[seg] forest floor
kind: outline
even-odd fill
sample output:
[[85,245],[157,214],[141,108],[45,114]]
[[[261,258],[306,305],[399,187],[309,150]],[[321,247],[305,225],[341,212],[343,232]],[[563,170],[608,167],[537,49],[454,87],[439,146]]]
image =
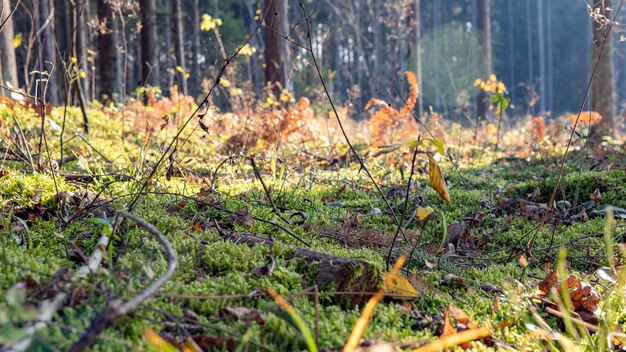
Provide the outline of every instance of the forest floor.
[[[623,345],[626,322],[624,251],[626,228],[626,159],[622,149],[593,160],[582,151],[570,154],[557,187],[561,155],[558,151],[515,156],[504,137],[498,159],[486,147],[449,139],[447,157],[441,157],[431,142],[404,144],[385,149],[359,149],[384,198],[345,144],[286,144],[264,152],[232,153],[221,148],[226,138],[199,130],[187,140],[188,130],[171,150],[167,148],[177,131],[173,128],[146,132],[105,109],[90,110],[91,132],[83,136],[79,109],[66,110],[55,107],[45,124],[46,136],[42,141],[39,116],[30,108],[1,106],[3,159],[0,174],[0,196],[3,216],[0,231],[0,349],[31,345],[25,349],[44,351],[88,347],[94,351],[185,350],[282,351],[341,350],[369,299],[383,286],[388,291],[369,320],[361,348],[412,350],[434,342],[477,350],[616,349]],[[411,166],[414,147],[431,153],[441,166],[451,202],[446,203],[430,185],[428,157],[418,153],[413,174]],[[174,255],[178,261],[174,273],[155,291],[143,296],[144,289],[169,271]],[[385,283],[384,274],[404,254],[406,260],[397,279]],[[552,191],[556,189],[554,209],[547,208]],[[161,167],[151,175],[155,163],[165,154]],[[116,210],[130,210],[138,219],[126,215]],[[62,166],[48,160],[59,160],[64,149]],[[478,332],[470,339],[462,331]],[[278,296],[291,303],[292,312]],[[402,225],[400,233],[394,215]]]

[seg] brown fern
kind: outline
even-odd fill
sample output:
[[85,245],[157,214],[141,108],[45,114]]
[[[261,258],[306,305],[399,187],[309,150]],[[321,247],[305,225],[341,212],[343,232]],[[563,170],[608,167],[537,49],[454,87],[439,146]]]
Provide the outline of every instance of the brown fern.
[[365,106],[365,110],[375,107],[380,107],[372,115],[369,122],[370,134],[373,144],[382,145],[393,142],[395,135],[403,139],[416,137],[418,130],[417,124],[412,117],[412,112],[419,95],[419,91],[416,76],[413,72],[407,71],[406,75],[409,86],[409,92],[404,106],[400,109],[393,108],[390,104],[383,100],[376,98],[371,98]]
[[537,116],[532,119],[531,122],[530,130],[532,138],[535,142],[538,142],[542,140],[545,134],[545,123],[542,117],[541,116]]
[[401,115],[404,118],[408,118],[412,114],[414,107],[417,102],[419,95],[419,89],[416,74],[410,71],[406,71],[406,75],[409,86],[409,92],[406,101],[406,103],[402,110]]

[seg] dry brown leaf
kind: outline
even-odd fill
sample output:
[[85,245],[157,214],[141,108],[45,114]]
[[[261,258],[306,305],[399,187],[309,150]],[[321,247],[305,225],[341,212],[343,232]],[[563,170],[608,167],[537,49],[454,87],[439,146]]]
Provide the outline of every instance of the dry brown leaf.
[[457,330],[455,326],[451,323],[450,318],[450,313],[448,309],[447,308],[444,312],[443,317],[443,321],[441,329],[439,335],[439,337],[443,337],[452,335],[456,334]]

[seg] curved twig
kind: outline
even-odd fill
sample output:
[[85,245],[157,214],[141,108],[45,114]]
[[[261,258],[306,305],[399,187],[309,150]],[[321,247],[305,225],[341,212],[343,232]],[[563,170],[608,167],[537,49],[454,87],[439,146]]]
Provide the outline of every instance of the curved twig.
[[93,319],[89,330],[74,344],[70,350],[72,352],[77,352],[82,351],[90,347],[95,341],[99,334],[113,323],[116,319],[133,311],[139,307],[143,302],[151,296],[167,281],[172,277],[178,265],[176,254],[171,244],[166,238],[155,226],[136,216],[128,212],[121,210],[114,211],[124,218],[131,220],[151,234],[156,237],[166,252],[168,264],[167,269],[157,280],[153,282],[130,301],[124,303],[121,299],[116,299],[110,302],[102,313]]

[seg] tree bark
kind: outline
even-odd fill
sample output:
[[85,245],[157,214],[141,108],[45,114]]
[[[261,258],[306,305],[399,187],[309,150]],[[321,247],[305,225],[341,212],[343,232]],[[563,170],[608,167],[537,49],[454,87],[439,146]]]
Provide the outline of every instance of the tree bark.
[[[534,88],[535,81],[534,62],[534,54],[533,50],[534,46],[534,43],[532,35],[532,7],[531,0],[526,0],[526,22],[527,32],[528,66],[528,86]],[[534,109],[534,105],[529,107],[529,113],[533,114]]]
[[[10,0],[1,0],[2,8],[1,7],[0,25],[5,22],[4,26],[0,32],[0,64],[1,68],[0,75],[0,82],[4,85],[8,82],[16,88],[18,87],[18,76],[15,52],[13,43],[14,33],[14,26],[12,18],[8,18],[11,14],[12,8],[10,4]],[[10,92],[0,89],[0,95],[8,96]]]
[[175,38],[174,42],[175,46],[175,52],[176,64],[181,68],[183,72],[179,72],[177,68],[179,90],[182,94],[187,95],[187,80],[185,75],[187,71],[186,67],[184,49],[184,34],[183,19],[182,0],[173,0],[174,29]]
[[420,117],[424,114],[423,103],[422,76],[422,69],[421,46],[421,27],[422,23],[421,18],[421,4],[420,0],[414,0],[415,33],[415,47],[416,69],[416,73],[418,81],[418,85],[419,93],[416,109],[417,116]]
[[100,21],[106,21],[107,29],[105,33],[100,33],[98,40],[100,83],[100,95],[106,100],[119,101],[121,92],[121,62],[119,54],[118,41],[118,27],[114,15],[114,11],[110,3],[106,0],[99,0],[97,7],[98,17]]
[[[318,285],[322,291],[352,292],[352,295],[337,295],[332,298],[333,302],[345,308],[351,308],[358,305],[362,306],[367,303],[372,293],[377,291],[383,284],[384,276],[380,268],[373,263],[363,259],[355,258],[340,257],[303,248],[296,248],[291,258],[303,261],[302,273],[308,285]],[[259,245],[272,247],[275,242],[250,234],[221,232],[224,239],[240,244],[245,244],[252,248]]]
[[284,38],[289,32],[289,27],[287,15],[288,5],[287,0],[265,0],[265,7],[266,11],[264,35],[265,48],[264,52],[265,64],[265,83],[271,85],[277,99],[278,98],[282,88],[292,90],[291,83],[289,77],[289,42]]
[[[602,121],[592,129],[591,142],[596,145],[599,144],[603,136],[613,136],[614,132],[615,98],[615,87],[614,76],[612,38],[611,34],[605,35],[609,29],[608,25],[603,24],[597,21],[593,21],[592,62],[594,66],[598,61],[598,66],[591,87],[591,108],[602,116]],[[593,0],[594,10],[598,9],[600,14],[612,20],[611,0]],[[606,35],[606,44],[604,39]]]
[[157,49],[159,45],[157,31],[156,6],[156,0],[140,0],[140,7],[142,15],[141,40],[141,54],[140,75],[141,85],[159,86],[160,74],[158,62]]
[[39,19],[37,30],[41,32],[40,33],[38,50],[41,52],[37,59],[41,60],[38,69],[41,71],[46,71],[48,76],[41,75],[41,78],[47,79],[48,81],[39,83],[39,96],[47,101],[50,101],[54,104],[58,104],[58,100],[56,98],[58,87],[56,79],[53,70],[57,69],[55,66],[56,61],[53,49],[52,22],[52,18],[50,15],[50,5],[49,0],[37,0]]
[[547,106],[547,101],[548,97],[546,87],[547,70],[546,67],[545,27],[544,14],[544,0],[537,0],[537,33],[539,54],[539,114],[544,114],[545,117]]
[[193,55],[190,76],[191,74],[191,84],[193,88],[194,93],[198,93],[201,92],[202,71],[200,67],[199,59],[200,55],[200,9],[199,0],[193,0],[193,31],[192,54]]
[[[492,73],[492,55],[491,32],[490,0],[477,0],[476,6],[477,16],[477,28],[479,35],[479,43],[482,56],[482,64],[481,71],[487,76]],[[477,114],[479,119],[485,119],[487,114],[489,102],[485,93],[481,91],[482,92],[478,95],[477,108]]]
[[89,2],[85,0],[74,0],[77,1],[75,8],[76,14],[76,25],[75,50],[74,55],[77,59],[79,70],[85,71],[85,77],[78,77],[77,82],[80,86],[81,92],[77,92],[78,94],[82,94],[83,98],[90,96],[89,76],[93,72],[89,69],[88,56],[89,43],[88,38],[88,28],[87,23]]
[[[56,45],[58,49],[57,62],[69,62],[71,37],[70,16],[70,5],[68,0],[54,0],[54,28],[55,38],[57,38]],[[59,83],[59,92],[58,96],[64,100],[66,92],[68,82],[66,80],[66,72],[65,67],[58,67],[56,71],[56,78]],[[67,40],[57,40],[60,38],[64,38]]]

